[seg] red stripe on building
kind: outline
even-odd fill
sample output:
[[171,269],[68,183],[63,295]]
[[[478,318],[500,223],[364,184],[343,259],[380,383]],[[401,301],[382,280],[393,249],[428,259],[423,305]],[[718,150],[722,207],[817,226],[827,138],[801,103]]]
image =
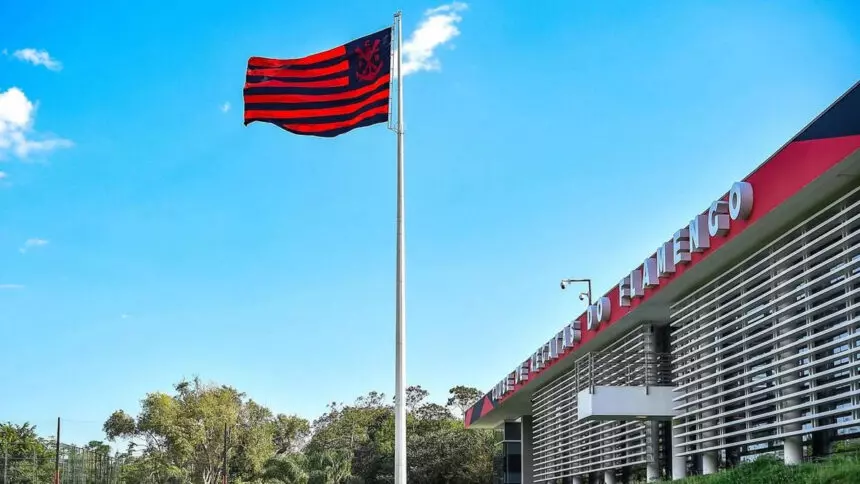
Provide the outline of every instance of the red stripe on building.
[[[529,379],[517,385],[500,399],[500,403],[515,395],[520,389],[532,382],[534,378],[557,364],[607,328],[621,319],[711,254],[727,243],[821,175],[860,148],[860,135],[791,142],[743,180],[755,187],[765,188],[756,191],[752,212],[747,220],[733,220],[728,235],[710,239],[710,248],[701,253],[692,253],[690,264],[676,266],[676,272],[670,277],[660,280],[659,286],[645,290],[644,297],[634,299],[629,307],[620,307],[617,286],[603,295],[610,300],[612,309],[609,321],[601,324],[595,329],[586,329],[586,313],[581,314],[577,319],[582,323],[581,340],[554,360],[550,361],[539,371],[529,373]],[[720,199],[727,200],[727,193]],[[707,208],[700,213],[707,214]]]
[[478,418],[482,417],[491,411],[494,407],[492,402],[488,396],[484,396],[484,400],[482,405],[481,412]]

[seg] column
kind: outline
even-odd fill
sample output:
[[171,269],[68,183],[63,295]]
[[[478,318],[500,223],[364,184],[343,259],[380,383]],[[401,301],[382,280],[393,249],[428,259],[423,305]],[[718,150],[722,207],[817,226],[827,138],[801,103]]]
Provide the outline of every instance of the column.
[[789,437],[786,437],[784,441],[784,463],[787,465],[793,465],[802,463],[803,453],[802,440],[801,436],[793,436]]
[[[660,471],[659,440],[659,423],[655,420],[650,420],[645,422],[646,450],[646,480],[649,482],[661,479]],[[645,333],[644,342],[645,361],[644,366],[644,386],[657,385],[658,363],[656,356],[656,344],[653,324],[645,324],[642,329]]]
[[661,477],[659,462],[659,439],[658,422],[653,420],[646,422],[646,443],[647,447],[646,456],[646,482],[658,481]]
[[685,451],[684,442],[685,438],[678,435],[683,432],[682,428],[676,428],[675,426],[681,423],[673,420],[671,429],[672,437],[672,445],[671,449],[672,463],[672,479],[675,480],[686,478],[686,456],[681,456],[677,454]]
[[[802,463],[803,457],[803,449],[802,434],[784,437],[784,463],[787,465],[794,465]],[[788,350],[779,354],[779,359],[795,357],[781,365],[779,371],[786,374],[779,380],[783,383],[789,383],[798,379],[798,377],[796,369],[796,350]],[[783,398],[781,404],[781,408],[789,408],[799,404],[800,402],[798,398]],[[783,426],[783,432],[788,433],[801,430],[802,426],[798,421],[797,423],[790,423]],[[797,410],[783,412],[781,419],[788,420],[801,417],[801,412]],[[784,395],[789,395],[800,390],[800,385],[789,385],[780,392]],[[780,330],[781,334],[790,331],[790,328],[784,328]],[[787,346],[792,341],[784,341],[779,346]]]
[[[790,337],[779,341],[778,347],[786,349],[778,354],[778,358],[786,361],[779,366],[778,370],[781,375],[779,383],[786,384],[797,380],[799,376],[796,369],[798,361],[798,348],[789,348],[797,337]],[[803,453],[802,435],[795,435],[784,438],[784,464],[793,465],[802,463]],[[784,387],[780,392],[781,398],[780,407],[786,409],[800,404],[800,398],[784,398],[801,390],[801,386],[796,384]],[[783,411],[781,418],[783,420],[790,420],[803,416],[799,410]],[[782,431],[786,433],[802,430],[801,422],[783,425]],[[797,327],[792,324],[779,328],[778,336],[782,337]],[[777,311],[789,303],[785,303],[780,307],[775,308]],[[774,274],[772,279],[777,280],[778,274]],[[787,316],[780,319],[784,320],[791,316]],[[806,308],[811,307],[807,301]],[[781,297],[783,293],[776,296]],[[809,269],[805,265],[804,269]]]
[[524,415],[521,419],[521,444],[522,466],[522,484],[534,484],[534,478],[533,445],[533,418],[529,415]]
[[[702,455],[702,471],[704,475],[712,474],[718,472],[719,458],[717,451],[705,451]],[[712,389],[701,393],[701,407],[705,407],[713,405],[716,401],[707,398],[718,391],[720,387],[716,387]],[[707,377],[713,374],[713,370],[708,370],[702,374],[702,386],[712,386],[717,382],[716,378],[708,381]],[[712,419],[700,425],[704,430],[715,425],[720,421]],[[703,430],[701,434],[703,438],[716,437],[716,431]],[[715,410],[707,410],[701,412],[701,418],[704,419],[716,414]],[[708,365],[717,361],[715,356],[710,358],[702,358],[702,365]],[[715,445],[715,440],[702,442],[702,447],[706,449]],[[715,347],[708,350],[711,354],[716,352]]]
[[604,473],[604,483],[607,484],[616,484],[615,474],[615,470],[611,470],[606,470]]
[[716,452],[711,451],[706,453],[702,454],[702,469],[703,475],[706,475],[716,473],[718,470],[718,456]]

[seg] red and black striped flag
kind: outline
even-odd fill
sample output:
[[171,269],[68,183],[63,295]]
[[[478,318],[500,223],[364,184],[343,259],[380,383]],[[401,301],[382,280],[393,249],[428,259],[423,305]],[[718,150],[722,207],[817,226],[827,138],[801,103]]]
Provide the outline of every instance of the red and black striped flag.
[[277,59],[254,57],[249,58],[244,91],[244,125],[256,121],[269,122],[295,134],[333,137],[359,127],[387,122],[389,114],[389,101],[392,28],[388,28],[327,51],[296,59]]

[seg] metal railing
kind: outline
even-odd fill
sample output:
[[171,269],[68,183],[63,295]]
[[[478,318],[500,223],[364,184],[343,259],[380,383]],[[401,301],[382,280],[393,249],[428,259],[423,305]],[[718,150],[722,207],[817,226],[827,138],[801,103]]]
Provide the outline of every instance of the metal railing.
[[[578,357],[573,367],[535,392],[532,403],[534,475],[535,482],[554,482],[558,479],[625,467],[643,466],[649,458],[647,450],[648,434],[644,421],[595,421],[578,419],[578,392],[593,385],[634,383],[643,378],[637,375],[645,375],[645,382],[658,372],[641,368],[666,358],[645,356],[645,350],[653,346],[653,333],[647,325],[635,329],[617,338],[598,351]],[[657,377],[658,381],[666,377]]]
[[672,363],[671,354],[644,351],[630,352],[598,352],[589,353],[576,361],[577,391],[588,388],[592,393],[595,386],[634,386],[645,387],[646,391],[648,386],[672,386]]

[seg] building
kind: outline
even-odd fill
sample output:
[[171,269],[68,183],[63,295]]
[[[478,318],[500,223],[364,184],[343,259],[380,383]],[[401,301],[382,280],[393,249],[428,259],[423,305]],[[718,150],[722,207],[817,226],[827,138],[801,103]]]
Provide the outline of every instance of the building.
[[643,249],[643,263],[618,277],[620,283],[606,294],[593,296],[583,283],[590,303],[586,312],[563,327],[520,363],[512,361],[512,370],[464,415],[467,427],[496,429],[500,436],[497,483],[609,483],[713,473],[766,452],[796,464],[806,457],[831,453],[835,442],[860,434],[860,87],[858,83],[759,167],[700,212],[649,255]]

